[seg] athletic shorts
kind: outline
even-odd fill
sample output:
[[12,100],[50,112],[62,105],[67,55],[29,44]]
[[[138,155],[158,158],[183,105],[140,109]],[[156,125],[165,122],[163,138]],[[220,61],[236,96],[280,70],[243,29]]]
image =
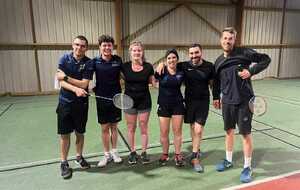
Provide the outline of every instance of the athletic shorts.
[[180,104],[179,104],[171,106],[164,106],[158,105],[157,113],[159,117],[166,117],[171,118],[173,114],[174,115],[184,115],[185,113],[185,108],[183,103],[182,103]]
[[152,107],[151,96],[149,95],[144,96],[146,97],[138,98],[133,98],[134,103],[133,108],[129,109],[125,109],[124,111],[125,113],[134,115],[140,113],[150,112]]
[[246,135],[251,133],[252,125],[251,126],[252,118],[253,114],[250,111],[248,106],[248,102],[240,104],[236,105],[222,103],[222,112],[224,123],[224,130],[235,129],[237,124],[239,129],[239,133],[243,135]]
[[193,101],[190,101],[186,102],[185,107],[186,105],[186,110],[184,118],[184,122],[186,123],[190,123],[191,124],[196,122],[201,125],[204,126],[206,122],[208,116],[209,106],[209,100],[197,100]]
[[56,110],[57,116],[57,133],[62,135],[71,133],[75,130],[76,132],[81,134],[85,133],[86,129],[86,125],[88,117],[88,102],[71,102],[73,103],[63,104],[59,103]]
[[97,107],[97,111],[98,123],[102,124],[111,123],[116,123],[120,121],[121,121],[122,117],[121,115],[121,111],[120,109],[115,107],[112,101],[108,100],[96,99]]

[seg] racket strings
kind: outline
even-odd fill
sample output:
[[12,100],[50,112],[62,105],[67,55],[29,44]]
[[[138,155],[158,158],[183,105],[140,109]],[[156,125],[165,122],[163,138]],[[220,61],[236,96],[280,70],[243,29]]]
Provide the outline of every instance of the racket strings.
[[266,111],[266,101],[261,97],[252,97],[249,102],[249,108],[252,113],[257,116],[259,116],[263,115]]
[[113,102],[116,107],[120,109],[129,109],[133,107],[133,100],[128,95],[124,94],[118,94],[113,97]]

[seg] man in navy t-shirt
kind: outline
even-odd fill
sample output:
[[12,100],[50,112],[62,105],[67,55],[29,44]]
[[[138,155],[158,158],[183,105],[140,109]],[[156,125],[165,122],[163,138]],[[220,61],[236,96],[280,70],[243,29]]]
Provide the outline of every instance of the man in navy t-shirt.
[[[121,93],[120,78],[120,74],[122,63],[122,59],[118,56],[113,54],[114,39],[108,35],[102,35],[98,38],[99,50],[100,55],[95,57],[91,62],[92,62],[96,77],[96,85],[94,89],[96,95],[104,98],[96,98],[97,106],[97,110],[98,122],[100,125],[102,133],[102,140],[104,152],[103,158],[98,162],[97,167],[105,167],[110,161],[114,161],[116,163],[121,163],[122,160],[118,153],[117,148],[118,128],[118,122],[122,120],[121,113],[121,109],[114,107],[113,101],[106,99],[108,98],[112,99],[116,94]],[[111,151],[110,148],[110,143],[111,145]]]
[[67,159],[70,145],[70,134],[75,130],[76,140],[76,163],[80,165],[81,168],[86,169],[90,167],[90,164],[86,162],[82,154],[84,142],[84,135],[86,128],[86,124],[88,116],[88,102],[87,91],[89,82],[92,78],[92,70],[88,63],[90,60],[85,54],[88,48],[88,40],[83,36],[78,36],[74,38],[72,45],[73,50],[72,53],[66,54],[60,58],[56,75],[57,78],[61,87],[59,95],[59,103],[56,111],[57,115],[58,133],[60,136],[61,158],[61,174],[64,179],[70,178],[72,175],[72,170],[69,166]]

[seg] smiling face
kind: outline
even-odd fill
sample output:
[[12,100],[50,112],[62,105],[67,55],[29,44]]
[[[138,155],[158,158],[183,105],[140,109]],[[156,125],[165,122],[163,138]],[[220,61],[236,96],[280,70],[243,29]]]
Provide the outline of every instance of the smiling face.
[[222,48],[224,51],[224,52],[228,54],[229,53],[233,50],[235,43],[236,38],[234,33],[231,33],[227,31],[224,31],[222,34],[222,36],[220,40]]
[[201,62],[202,58],[202,52],[200,48],[196,46],[197,47],[190,47],[189,50],[189,57],[193,64],[197,64]]
[[171,53],[166,57],[167,61],[167,66],[171,69],[173,70],[177,68],[176,67],[178,61],[177,56],[173,53]]
[[130,55],[131,59],[133,62],[137,62],[142,63],[143,61],[143,53],[144,55],[143,47],[137,43],[136,44],[132,44],[130,47]]
[[80,59],[80,58],[84,57],[87,50],[87,42],[84,40],[78,39],[80,38],[75,38],[72,44],[73,52],[73,54],[76,59]]
[[111,42],[102,42],[100,46],[99,46],[101,57],[102,55],[102,58],[106,59],[110,59],[112,55],[113,49],[113,43]]

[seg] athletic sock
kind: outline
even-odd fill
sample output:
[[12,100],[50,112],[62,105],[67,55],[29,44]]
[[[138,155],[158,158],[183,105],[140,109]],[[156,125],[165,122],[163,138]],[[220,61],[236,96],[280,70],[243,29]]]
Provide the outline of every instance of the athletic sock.
[[250,157],[245,157],[244,160],[244,168],[250,167],[251,169],[251,162],[252,158]]
[[227,161],[232,162],[233,152],[231,151],[226,151],[226,159]]
[[110,155],[110,153],[108,152],[104,152],[104,155],[107,157],[111,156]]

